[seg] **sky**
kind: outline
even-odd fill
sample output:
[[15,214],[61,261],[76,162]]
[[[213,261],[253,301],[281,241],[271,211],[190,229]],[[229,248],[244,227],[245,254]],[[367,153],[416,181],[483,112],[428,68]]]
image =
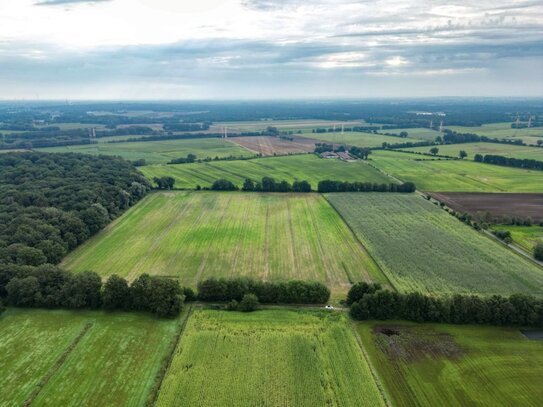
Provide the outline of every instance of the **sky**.
[[287,99],[479,96],[543,97],[543,0],[416,1],[394,0],[98,0],[0,0],[0,99],[10,100],[49,99],[179,100],[196,99]]

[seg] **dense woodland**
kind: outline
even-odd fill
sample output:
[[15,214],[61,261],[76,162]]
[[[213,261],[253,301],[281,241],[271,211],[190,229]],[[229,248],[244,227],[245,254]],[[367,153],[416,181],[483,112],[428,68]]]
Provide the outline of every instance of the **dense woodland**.
[[12,264],[37,266],[46,263],[57,264],[65,254],[97,232],[144,196],[150,189],[150,184],[131,164],[119,158],[107,156],[94,157],[80,154],[52,154],[28,152],[0,154],[0,264]]

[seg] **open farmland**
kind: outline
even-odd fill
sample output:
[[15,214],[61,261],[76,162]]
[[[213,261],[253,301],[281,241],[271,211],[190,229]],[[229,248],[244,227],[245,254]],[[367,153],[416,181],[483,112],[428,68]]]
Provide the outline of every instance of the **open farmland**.
[[355,126],[362,125],[364,121],[334,121],[314,119],[301,119],[297,120],[270,120],[248,121],[226,122],[218,122],[209,128],[220,132],[225,126],[229,131],[240,132],[247,132],[262,131],[269,127],[275,127],[281,131],[290,131],[305,130],[314,128],[323,127],[329,128],[329,127],[345,125],[346,126]]
[[[478,143],[469,143],[442,145],[437,146],[439,149],[439,155],[444,155],[454,157],[458,157],[459,151],[464,150],[468,155],[467,159],[473,160],[473,159],[476,154],[487,155],[497,155],[521,159],[530,159],[543,161],[543,148],[527,146],[520,146],[496,143],[480,142]],[[427,146],[425,147],[407,148],[403,150],[424,153],[428,153],[432,146]]]
[[[356,325],[373,363],[376,367],[394,406],[443,406],[447,405],[470,406],[539,406],[543,397],[543,387],[540,382],[543,375],[543,341],[527,340],[517,329],[480,326],[457,326],[433,324],[389,323],[376,323],[369,322]],[[380,331],[384,328],[393,329],[398,334],[388,336]]]
[[257,136],[255,137],[239,137],[229,138],[228,140],[245,148],[265,156],[306,153],[315,151],[315,143],[308,139],[301,137],[297,137],[292,141],[270,136]]
[[384,402],[347,320],[343,314],[316,312],[280,310],[265,310],[249,314],[208,310],[202,310],[192,313],[159,393],[156,407],[177,405],[215,407],[228,406],[344,406],[382,406]]
[[543,296],[543,269],[510,251],[498,243],[479,233],[423,198],[415,194],[351,193],[327,194],[327,198],[347,222],[373,257],[395,288],[403,292],[416,291],[439,294],[450,293],[507,294],[516,293],[528,293]]
[[392,151],[374,151],[370,157],[372,164],[384,172],[404,181],[414,182],[419,190],[437,192],[543,192],[543,171],[529,170],[478,163],[472,161],[443,159],[435,160],[428,156]]
[[178,277],[182,284],[193,287],[202,279],[213,277],[232,277],[247,276],[265,280],[279,280],[300,279],[320,281],[337,291],[346,292],[351,282],[372,279],[379,281],[383,280],[376,266],[345,224],[320,194],[281,194],[197,192],[152,193],[104,230],[67,256],[61,266],[73,271],[93,270],[104,276],[116,273],[131,280],[143,273]]
[[158,165],[141,167],[141,171],[151,180],[155,177],[170,176],[175,178],[175,188],[193,189],[198,185],[205,187],[210,186],[215,180],[223,178],[231,181],[240,187],[247,177],[259,182],[265,176],[273,177],[278,181],[285,180],[291,182],[298,180],[307,180],[315,190],[319,181],[328,179],[346,181],[355,181],[379,183],[389,183],[394,181],[362,161],[350,162],[323,159],[311,154],[307,155],[263,158],[247,160],[224,161],[188,164],[183,164],[163,166]]
[[0,319],[0,369],[2,373],[2,385],[0,389],[0,406],[20,406],[32,399],[32,405],[63,406],[96,406],[99,399],[99,405],[144,405],[154,384],[155,377],[166,354],[168,346],[176,331],[177,321],[159,320],[144,315],[82,311],[57,311],[9,309]]
[[419,142],[422,140],[409,137],[407,138],[403,138],[391,136],[387,136],[380,134],[360,132],[346,132],[342,135],[340,132],[318,133],[307,132],[300,135],[301,136],[329,143],[350,145],[360,147],[381,147],[384,142],[391,144],[395,144],[409,142]]
[[190,153],[195,154],[199,159],[234,156],[238,157],[243,156],[248,157],[256,155],[254,153],[240,146],[218,138],[202,138],[200,139],[170,140],[158,141],[134,142],[102,143],[57,147],[40,148],[39,151],[48,152],[73,152],[97,155],[101,154],[106,155],[113,155],[120,156],[128,160],[132,160],[145,159],[147,164],[164,164],[175,158],[185,157]]
[[379,133],[387,133],[400,135],[399,134],[403,131],[407,132],[409,138],[429,141],[434,141],[436,137],[442,135],[438,131],[428,128],[400,128],[396,129],[390,129],[380,130]]
[[535,222],[543,221],[543,194],[526,194],[504,193],[472,193],[452,192],[450,193],[429,193],[432,197],[458,212],[474,214],[477,213],[489,213],[494,217],[531,217]]
[[449,129],[461,133],[473,133],[491,138],[504,139],[520,139],[525,142],[523,143],[535,145],[537,141],[543,139],[543,127],[538,127],[515,129],[511,128],[511,123],[507,122],[501,122],[499,123],[494,123],[484,124],[478,127],[454,126],[445,126]]

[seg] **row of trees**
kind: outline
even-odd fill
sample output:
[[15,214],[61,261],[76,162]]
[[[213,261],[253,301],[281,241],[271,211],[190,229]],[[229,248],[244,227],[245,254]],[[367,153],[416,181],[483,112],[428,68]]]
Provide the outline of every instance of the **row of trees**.
[[323,284],[319,282],[304,281],[268,282],[258,281],[247,278],[222,279],[211,278],[201,281],[198,285],[198,299],[204,301],[215,301],[226,302],[234,300],[239,302],[247,294],[255,294],[261,303],[303,304],[322,304],[327,302],[330,296],[330,290]]
[[351,182],[327,180],[319,181],[318,188],[318,192],[324,193],[333,192],[393,192],[410,193],[415,191],[416,187],[414,183],[408,182],[401,184],[380,184],[364,182]]
[[165,190],[169,190],[173,189],[175,183],[175,179],[174,178],[169,176],[164,176],[166,177],[154,177],[153,180],[155,182],[157,190],[158,189]]
[[129,163],[120,158],[108,156],[94,156],[79,154],[54,154],[30,152],[0,154],[0,264],[38,265],[48,263],[57,264],[65,254],[97,232],[144,196],[151,187],[148,181]]
[[350,313],[353,318],[358,320],[379,319],[377,320],[401,319],[419,322],[431,322],[461,324],[521,325],[526,326],[543,326],[543,300],[523,294],[516,294],[506,297],[495,295],[488,297],[481,297],[473,295],[456,295],[438,298],[417,292],[404,294],[383,289],[379,284],[356,283],[350,290],[347,301],[350,306]]
[[144,273],[130,285],[126,280],[116,275],[111,276],[104,284],[99,275],[91,271],[74,274],[51,265],[43,265],[38,267],[20,266],[0,266],[0,296],[9,305],[17,307],[56,308],[81,309],[100,309],[148,312],[161,317],[174,317],[180,312],[185,297],[181,288],[176,280],[160,277],[152,277]]
[[521,159],[496,155],[488,155],[482,156],[481,154],[477,154],[473,157],[475,161],[484,163],[497,165],[504,166],[521,168],[539,170],[543,170],[543,161],[540,161],[532,159]]
[[[241,189],[242,191],[253,192],[251,191],[262,192],[311,192],[312,190],[311,185],[306,180],[299,181],[295,181],[291,184],[286,181],[277,181],[271,177],[263,177],[260,182],[255,182],[250,179],[246,179]],[[213,182],[210,189],[218,191],[234,191],[239,190],[239,187],[229,180],[224,179],[220,179]]]

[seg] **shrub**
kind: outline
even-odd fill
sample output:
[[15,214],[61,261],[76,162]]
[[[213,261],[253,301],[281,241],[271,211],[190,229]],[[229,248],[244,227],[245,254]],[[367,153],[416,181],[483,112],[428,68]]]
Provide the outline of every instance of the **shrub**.
[[257,309],[259,304],[259,302],[257,296],[253,294],[245,294],[239,304],[239,310],[245,312],[251,312]]
[[543,243],[539,242],[538,242],[534,250],[534,258],[538,260],[543,261]]

